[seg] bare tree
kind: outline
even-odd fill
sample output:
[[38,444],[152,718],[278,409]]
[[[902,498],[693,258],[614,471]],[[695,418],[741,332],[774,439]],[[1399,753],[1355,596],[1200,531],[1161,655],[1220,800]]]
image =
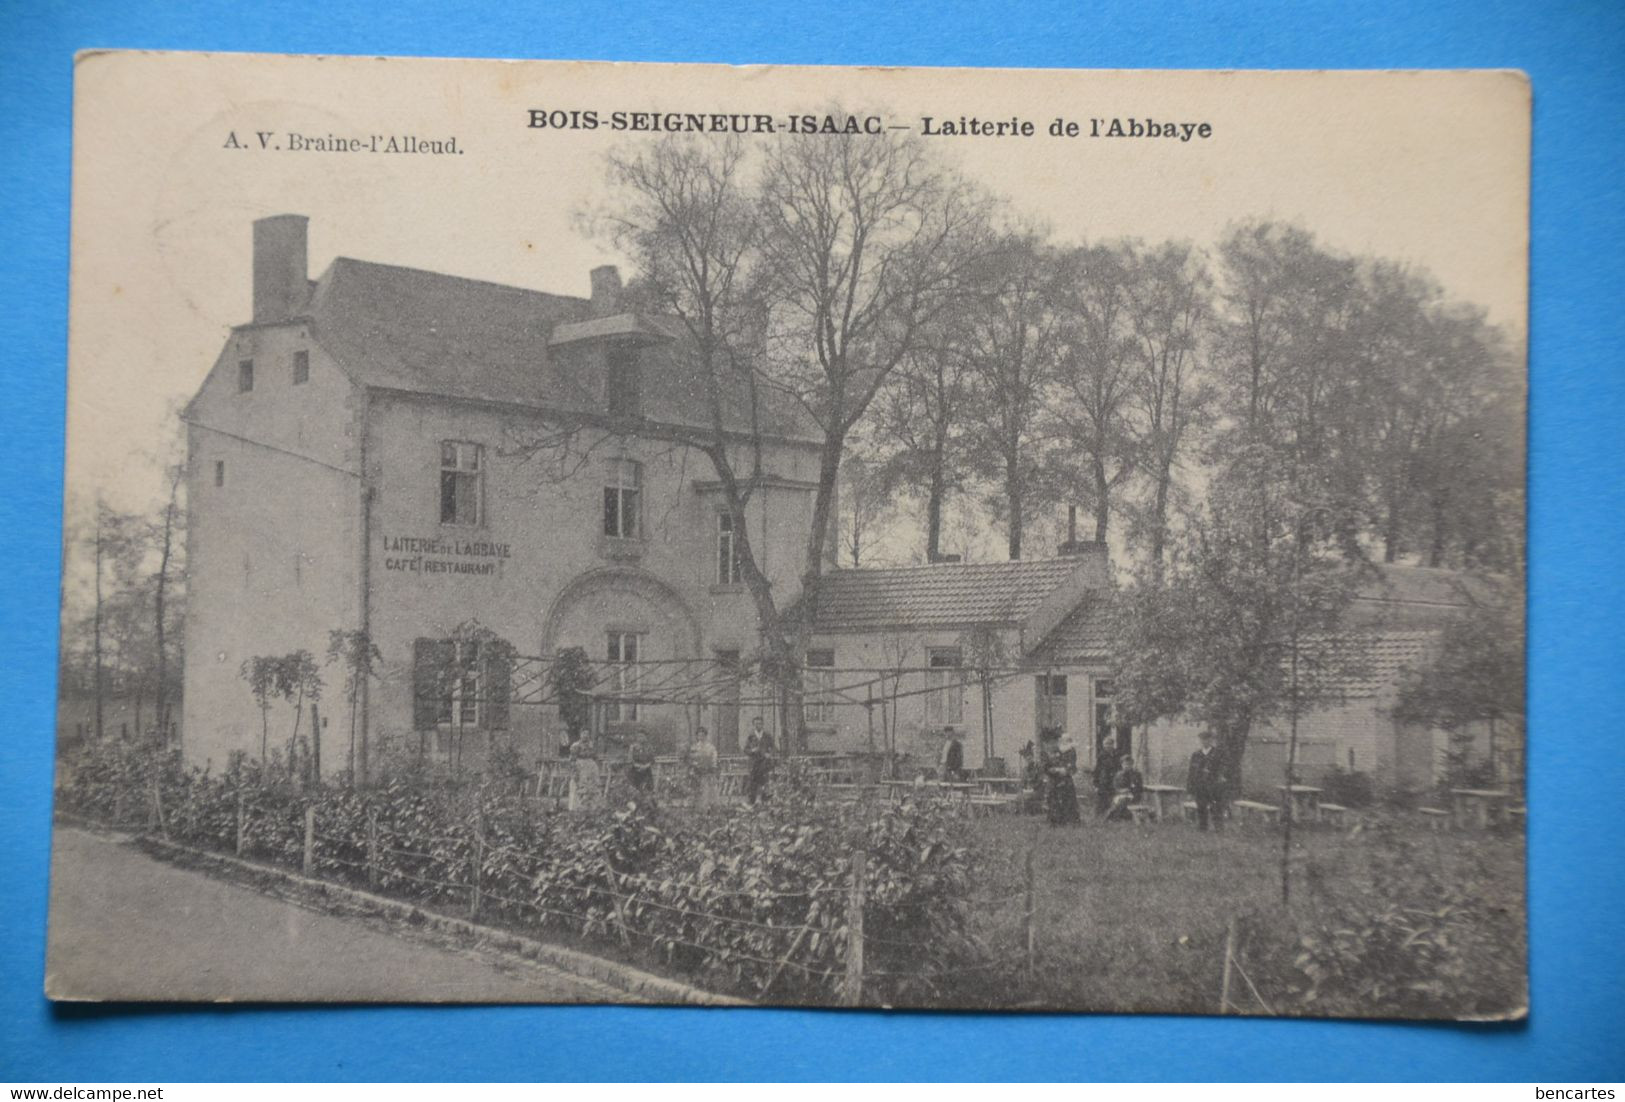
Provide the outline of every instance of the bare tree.
[[818,427],[822,437],[819,476],[802,568],[803,608],[810,617],[815,608],[841,459],[848,437],[894,370],[923,345],[932,323],[960,300],[985,251],[986,201],[957,173],[933,158],[921,140],[851,136],[822,141],[787,140],[773,147],[763,173],[759,206],[763,220],[763,292],[769,318],[767,371],[771,386],[791,396]]
[[[766,665],[781,691],[784,731],[796,731],[790,699],[799,684],[797,657],[832,537],[841,458],[849,436],[892,371],[918,344],[925,327],[951,301],[982,224],[984,206],[959,177],[929,158],[919,141],[878,140],[854,134],[817,142],[787,141],[768,150],[758,170],[749,163],[744,145],[736,139],[673,138],[610,157],[611,211],[601,224],[638,267],[637,289],[654,309],[678,320],[683,332],[673,354],[684,357],[703,391],[708,417],[701,427],[640,424],[634,430],[700,451],[715,469],[734,532],[741,574],[755,605]],[[802,556],[801,587],[807,619],[790,625],[749,539],[744,510],[765,476],[763,439],[786,419],[787,406],[795,421],[790,430],[819,440],[819,475]]]

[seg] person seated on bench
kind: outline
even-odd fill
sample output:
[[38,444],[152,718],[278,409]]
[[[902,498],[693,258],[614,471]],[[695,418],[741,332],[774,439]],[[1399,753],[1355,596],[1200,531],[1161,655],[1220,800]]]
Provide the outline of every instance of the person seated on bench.
[[1144,794],[1144,776],[1136,767],[1131,758],[1125,757],[1113,782],[1112,798],[1106,815],[1106,821],[1129,821],[1132,817],[1131,806],[1142,803]]

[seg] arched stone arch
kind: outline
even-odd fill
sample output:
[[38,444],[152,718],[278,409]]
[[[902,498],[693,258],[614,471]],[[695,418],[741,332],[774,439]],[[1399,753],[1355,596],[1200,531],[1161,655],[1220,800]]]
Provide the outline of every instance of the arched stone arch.
[[686,652],[668,655],[673,658],[699,658],[702,653],[703,635],[699,619],[677,590],[657,577],[645,571],[628,567],[603,567],[586,572],[571,580],[552,602],[544,618],[541,638],[542,656],[552,655],[558,648],[561,633],[570,615],[597,597],[638,598],[664,615],[672,629],[668,636]]

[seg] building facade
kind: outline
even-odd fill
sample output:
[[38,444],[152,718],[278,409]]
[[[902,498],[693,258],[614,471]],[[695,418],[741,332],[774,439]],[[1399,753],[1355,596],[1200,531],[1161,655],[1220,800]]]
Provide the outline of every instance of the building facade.
[[[325,665],[318,733],[323,774],[403,755],[457,755],[509,741],[524,754],[547,752],[557,710],[510,703],[511,662],[454,652],[472,624],[506,642],[518,656],[545,656],[578,645],[596,662],[637,666],[682,660],[737,661],[757,648],[756,615],[733,556],[731,526],[711,462],[674,430],[706,425],[708,412],[674,322],[621,309],[620,277],[611,267],[593,271],[591,297],[570,297],[339,257],[316,281],[307,279],[307,220],[286,214],[254,223],[252,320],[235,328],[186,412],[190,517],[183,742],[188,761],[222,767],[232,753],[285,752],[294,726],[292,703],[275,700],[263,715],[241,673],[245,661],[305,650],[323,662],[333,630],[364,630],[382,653],[379,675],[348,700],[341,666]],[[726,409],[730,447],[760,440],[763,466],[746,514],[755,556],[782,602],[794,599],[818,470],[818,446],[789,411]],[[671,740],[687,718],[680,709],[614,707],[610,721]],[[450,647],[462,674],[426,694],[421,671]]]

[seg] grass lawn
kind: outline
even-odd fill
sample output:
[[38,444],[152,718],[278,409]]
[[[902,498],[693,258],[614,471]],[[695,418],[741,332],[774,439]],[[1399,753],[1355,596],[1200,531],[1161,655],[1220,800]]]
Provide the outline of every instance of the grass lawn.
[[[1215,1013],[1219,1006],[1227,926],[1241,918],[1240,954],[1259,992],[1276,1013],[1393,1013],[1395,996],[1371,995],[1371,1003],[1305,1003],[1292,991],[1299,932],[1318,922],[1347,921],[1349,905],[1363,912],[1417,901],[1385,899],[1385,895],[1429,894],[1438,884],[1457,885],[1492,908],[1492,921],[1473,920],[1450,935],[1456,969],[1421,1014],[1484,1016],[1516,1010],[1525,1004],[1522,837],[1433,833],[1399,820],[1389,832],[1297,829],[1292,858],[1292,907],[1281,908],[1280,827],[1232,825],[1224,834],[1202,833],[1181,822],[1053,827],[1032,816],[977,819],[970,827],[976,898],[972,908],[975,932],[995,955],[1023,961],[1024,859],[1032,848],[1035,892],[1036,966],[1028,980],[1019,968],[989,999],[1003,1005],[1101,1010]],[[1234,977],[1233,1001],[1264,1013],[1238,974]]]

